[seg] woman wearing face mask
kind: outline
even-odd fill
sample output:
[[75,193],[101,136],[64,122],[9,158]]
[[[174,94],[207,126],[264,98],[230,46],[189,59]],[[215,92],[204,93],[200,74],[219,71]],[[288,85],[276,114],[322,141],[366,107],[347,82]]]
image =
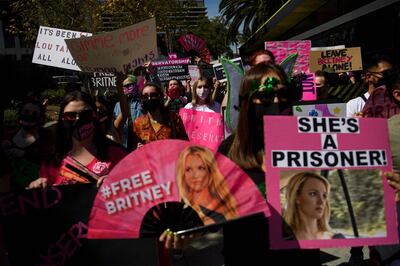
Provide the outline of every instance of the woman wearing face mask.
[[135,149],[139,146],[146,144],[152,141],[164,139],[179,139],[188,140],[186,132],[184,128],[183,123],[178,114],[171,111],[163,105],[162,92],[161,88],[156,83],[145,83],[143,90],[141,92],[141,97],[142,107],[145,113],[134,121],[133,130],[134,141],[133,142],[134,146],[131,148]]
[[120,135],[121,142],[125,148],[129,148],[131,146],[132,138],[131,134],[132,130],[132,124],[134,120],[143,114],[141,105],[139,88],[138,81],[136,77],[132,75],[128,75],[122,82],[123,76],[120,72],[117,75],[117,86],[119,97],[119,101],[115,105],[113,114],[114,118],[113,122],[114,126],[117,130]]
[[[97,95],[95,105],[96,103],[96,108],[98,116],[98,120],[100,124],[101,128],[105,134],[107,138],[117,143],[122,144],[121,138],[121,134],[116,127],[114,121],[112,121],[112,111],[111,113],[109,103],[102,97],[98,96]],[[123,116],[121,113],[119,116]]]
[[[263,193],[265,193],[265,161],[263,127],[263,115],[289,115],[292,101],[297,101],[301,96],[301,92],[295,90],[290,86],[287,75],[282,68],[277,65],[260,63],[248,70],[242,80],[239,95],[239,113],[238,124],[234,133],[221,143],[219,150],[242,168],[251,178]],[[235,265],[245,257],[248,265],[258,265],[260,261],[278,260],[281,265],[321,265],[319,250],[290,250],[278,251],[270,250],[269,243],[269,219],[262,215],[258,215],[229,223],[224,228],[224,249],[226,265]],[[272,210],[272,214],[277,215]],[[247,243],[245,245],[238,243]]]
[[39,174],[40,178],[32,182],[29,186],[31,188],[53,185],[83,183],[96,182],[101,183],[102,180],[109,172],[127,153],[123,148],[105,137],[103,132],[100,127],[97,116],[95,103],[91,97],[87,94],[79,91],[75,91],[66,95],[60,107],[60,111],[57,129],[56,151],[54,156],[49,160],[42,163]]
[[1,144],[2,150],[5,158],[4,167],[2,175],[2,186],[1,191],[24,189],[30,182],[38,177],[38,173],[41,160],[45,158],[47,154],[52,152],[51,132],[42,127],[45,120],[45,113],[44,106],[37,100],[29,99],[22,103],[18,112],[19,115],[18,120],[19,128],[7,134]]
[[185,95],[185,89],[180,81],[176,79],[172,79],[168,81],[168,85],[166,89],[166,100],[164,105],[169,108],[170,111],[178,113],[180,108],[184,107],[187,102],[187,98],[183,95]]
[[220,111],[221,107],[219,103],[212,100],[212,94],[210,81],[205,78],[201,77],[203,78],[200,78],[194,83],[192,91],[192,102],[188,103],[184,108],[189,109],[193,109],[199,111],[220,113]]

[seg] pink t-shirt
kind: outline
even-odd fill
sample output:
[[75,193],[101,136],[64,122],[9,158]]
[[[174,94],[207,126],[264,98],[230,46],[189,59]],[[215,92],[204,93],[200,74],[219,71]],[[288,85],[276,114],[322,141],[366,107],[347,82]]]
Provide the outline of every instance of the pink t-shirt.
[[[86,165],[82,165],[71,157],[67,155],[63,160],[60,166],[56,167],[52,165],[47,165],[43,163],[40,168],[39,176],[48,179],[48,185],[61,185],[81,183],[88,183],[92,181],[84,175],[80,174],[79,171],[83,172],[91,176],[96,179],[102,176],[107,175],[118,162],[127,155],[126,151],[120,147],[116,146],[108,146],[108,152],[109,158],[103,161],[98,160],[97,158],[93,158],[91,162]],[[68,164],[73,167],[67,167]]]

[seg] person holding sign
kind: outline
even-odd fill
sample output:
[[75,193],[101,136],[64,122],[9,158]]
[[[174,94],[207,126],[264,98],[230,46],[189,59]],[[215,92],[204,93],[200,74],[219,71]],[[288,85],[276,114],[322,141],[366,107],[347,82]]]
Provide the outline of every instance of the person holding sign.
[[189,140],[182,121],[178,114],[170,110],[163,105],[162,92],[161,87],[154,83],[148,82],[144,86],[140,93],[142,107],[145,114],[139,117],[134,121],[133,128],[133,145],[131,148],[135,149],[140,146],[156,140],[167,139],[178,139]]
[[42,163],[39,173],[39,178],[29,184],[29,188],[44,187],[48,185],[57,185],[96,182],[100,184],[103,179],[109,172],[127,153],[125,149],[107,138],[100,127],[96,111],[96,106],[94,101],[88,94],[79,91],[75,91],[66,95],[60,106],[60,112],[57,126],[56,155],[49,160]]
[[[290,114],[291,105],[293,101],[298,101],[302,94],[291,88],[288,77],[283,69],[277,65],[261,63],[254,66],[248,70],[242,80],[239,95],[239,115],[238,124],[233,135],[229,136],[219,147],[219,152],[225,154],[248,174],[262,192],[265,193],[265,166],[263,115],[281,115]],[[296,250],[276,251],[270,250],[268,229],[270,222],[264,215],[253,217],[234,221],[224,227],[224,241],[225,265],[234,265],[245,257],[248,265],[258,265],[260,261],[279,260],[281,265],[320,265],[320,250]]]
[[[120,124],[123,123],[122,134],[122,143],[126,148],[130,148],[128,142],[131,140],[132,122],[141,115],[143,114],[142,108],[141,106],[139,89],[136,76],[129,75],[122,81],[122,88],[124,96],[127,97],[128,100],[122,98],[122,94],[120,97],[120,101],[115,104],[114,111],[114,126],[119,130],[121,126]],[[120,90],[120,80],[122,76],[118,75],[118,90]]]
[[203,221],[205,225],[215,223],[220,223],[238,217],[239,213],[236,206],[236,201],[230,192],[224,178],[220,172],[212,152],[206,148],[199,146],[189,146],[180,153],[177,163],[177,174],[176,178],[180,194],[183,201],[195,210]]
[[331,239],[344,238],[343,234],[338,234],[333,232],[329,225],[330,211],[329,195],[330,191],[330,185],[328,180],[322,176],[311,172],[302,172],[291,177],[286,189],[286,208],[283,216],[285,221],[293,232],[296,239],[301,240]]
[[362,116],[362,111],[364,107],[367,100],[372,92],[377,88],[384,85],[383,74],[384,71],[392,68],[392,64],[388,61],[384,59],[378,59],[373,62],[367,69],[366,74],[365,72],[364,82],[367,87],[368,91],[359,97],[349,100],[346,105],[346,109],[347,117]]
[[184,108],[189,109],[193,109],[198,111],[209,112],[213,112],[220,113],[221,105],[217,102],[212,100],[212,94],[211,90],[212,86],[210,80],[207,79],[203,77],[201,77],[194,83],[192,91],[192,102],[188,103]]

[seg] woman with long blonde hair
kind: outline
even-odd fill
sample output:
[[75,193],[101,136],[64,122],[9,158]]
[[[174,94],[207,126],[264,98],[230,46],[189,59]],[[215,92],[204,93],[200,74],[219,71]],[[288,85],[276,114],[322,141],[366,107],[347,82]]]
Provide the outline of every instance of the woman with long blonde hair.
[[239,214],[236,201],[230,192],[224,177],[219,170],[216,162],[214,158],[214,154],[206,148],[199,146],[189,146],[181,152],[177,162],[177,173],[176,178],[179,190],[182,200],[196,211],[205,224],[221,222],[238,217]]

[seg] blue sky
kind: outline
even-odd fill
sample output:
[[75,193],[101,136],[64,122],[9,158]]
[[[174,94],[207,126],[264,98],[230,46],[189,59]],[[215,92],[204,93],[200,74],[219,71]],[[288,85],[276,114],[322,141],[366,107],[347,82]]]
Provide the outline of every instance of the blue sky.
[[218,7],[220,2],[220,0],[204,0],[205,6],[207,7],[208,17],[211,18],[215,16],[219,15]]

